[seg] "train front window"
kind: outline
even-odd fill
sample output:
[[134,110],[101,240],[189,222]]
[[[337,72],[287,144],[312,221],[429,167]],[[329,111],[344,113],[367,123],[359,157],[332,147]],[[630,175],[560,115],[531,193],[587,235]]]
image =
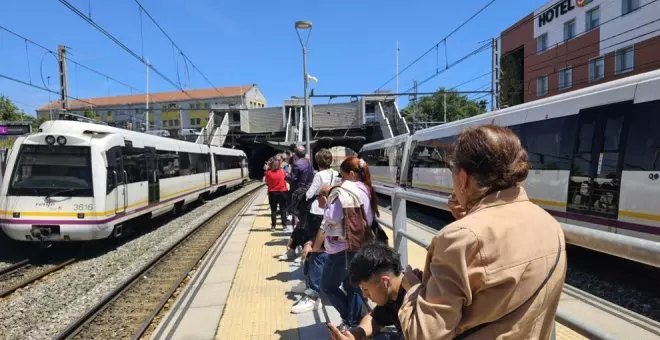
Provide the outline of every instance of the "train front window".
[[9,195],[34,196],[65,196],[88,197],[93,195],[91,164],[89,147],[69,146],[23,145],[19,152],[8,190]]

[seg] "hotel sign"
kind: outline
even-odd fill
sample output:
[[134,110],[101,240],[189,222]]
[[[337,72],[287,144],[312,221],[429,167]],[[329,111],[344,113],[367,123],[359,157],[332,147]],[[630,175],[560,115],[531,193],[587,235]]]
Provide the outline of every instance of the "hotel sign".
[[[575,6],[570,2],[573,0],[564,0],[557,3],[544,12],[538,16],[538,28],[542,27],[545,25],[575,9]],[[577,0],[582,4],[581,8],[582,7],[591,1]]]

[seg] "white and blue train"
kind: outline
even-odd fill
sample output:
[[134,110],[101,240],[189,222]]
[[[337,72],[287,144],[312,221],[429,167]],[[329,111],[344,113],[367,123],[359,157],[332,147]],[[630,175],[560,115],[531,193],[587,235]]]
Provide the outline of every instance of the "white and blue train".
[[74,121],[58,120],[45,122],[36,133],[19,137],[8,154],[0,194],[0,225],[5,234],[14,240],[29,241],[77,241],[101,239],[120,235],[126,223],[139,217],[149,218],[180,210],[186,205],[218,190],[242,185],[249,180],[246,156],[243,151],[193,143],[95,124]]
[[660,71],[653,71],[586,88],[418,131],[412,135],[404,135],[365,145],[359,154],[369,163],[375,183],[387,186],[399,186],[440,195],[449,195],[453,189],[452,177],[445,158],[447,150],[462,129],[487,124],[495,124],[509,127],[519,136],[529,155],[531,169],[524,185],[530,198],[562,222],[660,242]]

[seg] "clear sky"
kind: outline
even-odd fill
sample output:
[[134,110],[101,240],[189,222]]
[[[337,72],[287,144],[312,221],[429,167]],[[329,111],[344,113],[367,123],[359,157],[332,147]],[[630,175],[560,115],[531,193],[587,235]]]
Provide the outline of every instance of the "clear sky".
[[[395,46],[398,39],[400,47],[400,69],[416,58],[489,1],[485,0],[456,1],[438,0],[412,1],[300,1],[141,0],[143,4],[172,38],[216,87],[257,83],[266,96],[270,107],[280,105],[283,99],[303,95],[301,48],[293,26],[296,20],[311,20],[314,27],[308,44],[308,71],[320,80],[312,85],[316,94],[365,93],[373,91],[395,74]],[[71,58],[144,91],[146,83],[144,66],[56,0],[9,0],[0,2],[0,24],[56,51],[59,43],[70,47]],[[78,8],[136,52],[145,55],[154,66],[168,77],[186,88],[203,88],[211,86],[189,66],[189,77],[182,58],[177,56],[169,42],[146,17],[142,17],[143,41],[140,37],[140,16],[134,0],[69,0]],[[498,0],[448,40],[446,54],[450,63],[473,50],[546,2],[542,0]],[[58,90],[57,61],[41,49],[25,42],[0,30],[0,73],[42,86],[50,80],[50,89]],[[83,69],[69,64],[69,95],[81,98],[130,94],[130,89]],[[419,91],[432,91],[441,86],[451,87],[490,71],[492,55],[486,51],[449,70],[421,87]],[[49,101],[49,93],[0,79],[0,93],[8,96],[29,114]],[[445,65],[445,50],[442,44],[436,56],[435,50],[400,76],[399,91],[410,89],[413,79],[421,80]],[[175,90],[173,86],[151,72],[150,92]],[[460,87],[464,90],[490,89],[490,75]],[[326,103],[328,99],[315,99],[316,103]],[[394,81],[384,88],[394,90]]]

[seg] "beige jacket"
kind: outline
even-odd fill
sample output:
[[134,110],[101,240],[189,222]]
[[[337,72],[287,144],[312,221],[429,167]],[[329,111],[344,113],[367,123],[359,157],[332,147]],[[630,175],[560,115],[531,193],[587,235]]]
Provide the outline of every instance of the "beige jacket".
[[[463,218],[443,228],[434,238],[428,250],[422,283],[410,288],[398,313],[406,339],[451,339],[474,326],[498,320],[471,335],[469,339],[548,339],[551,334],[556,311],[562,290],[566,271],[566,260],[564,235],[558,222],[541,208],[530,202],[523,188],[517,187],[495,193],[486,197]],[[546,277],[555,262],[559,244],[561,244],[560,260],[552,275],[538,295],[530,298]],[[501,317],[519,307],[515,312],[503,318]]]

